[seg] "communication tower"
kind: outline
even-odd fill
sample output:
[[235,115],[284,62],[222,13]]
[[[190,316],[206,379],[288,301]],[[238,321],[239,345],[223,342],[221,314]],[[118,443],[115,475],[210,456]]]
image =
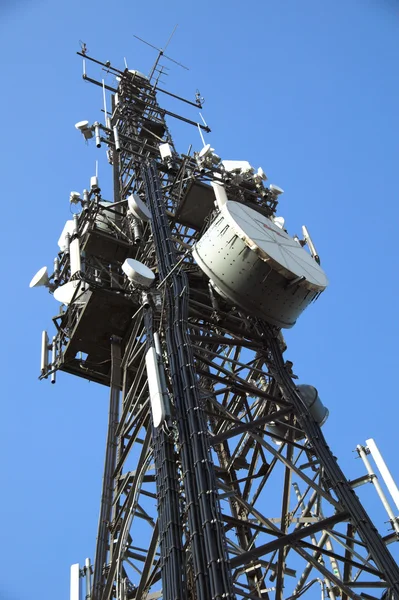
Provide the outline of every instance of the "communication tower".
[[[54,381],[58,370],[107,386],[110,391],[108,432],[95,557],[71,568],[71,600],[79,600],[84,578],[86,600],[163,600],[292,599],[308,594],[345,599],[399,598],[399,569],[386,546],[398,537],[399,524],[368,460],[369,450],[383,470],[384,464],[372,440],[357,449],[366,464],[367,475],[348,482],[320,430],[328,415],[316,389],[296,377],[281,330],[292,327],[302,312],[319,297],[328,284],[317,251],[305,226],[302,240],[286,232],[284,220],[276,215],[281,188],[266,184],[267,175],[244,160],[222,160],[209,145],[181,155],[176,149],[166,121],[177,119],[196,129],[210,131],[206,124],[163,108],[159,98],[169,94],[195,115],[201,108],[201,95],[189,101],[159,87],[159,58],[148,77],[135,70],[121,70],[88,56],[83,46],[84,79],[104,89],[104,123],[83,121],[76,125],[86,140],[106,148],[113,175],[113,199],[103,197],[98,176],[91,177],[89,189],[70,194],[77,213],[64,225],[51,277],[43,267],[31,281],[31,287],[46,285],[61,307],[53,318],[55,333],[51,339],[43,332],[40,377]],[[372,480],[388,512],[394,532],[382,538],[353,489]],[[87,75],[87,63],[112,74],[113,86]],[[397,502],[399,494],[392,479],[389,488]],[[105,98],[111,97],[110,111]]]

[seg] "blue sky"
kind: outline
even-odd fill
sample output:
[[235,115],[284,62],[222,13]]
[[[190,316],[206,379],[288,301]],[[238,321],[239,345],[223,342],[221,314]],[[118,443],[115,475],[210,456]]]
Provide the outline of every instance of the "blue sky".
[[[255,167],[262,166],[270,180],[286,190],[279,207],[290,233],[299,233],[301,224],[309,226],[331,286],[287,335],[289,357],[302,382],[314,384],[331,413],[324,432],[348,477],[364,474],[352,449],[374,436],[398,482],[397,448],[398,292],[398,205],[397,176],[399,120],[398,46],[399,4],[393,0],[260,0],[190,3],[177,0],[146,3],[63,0],[2,1],[0,8],[0,45],[3,83],[0,101],[2,140],[2,188],[3,222],[1,244],[2,412],[0,439],[2,492],[0,502],[2,525],[0,600],[66,600],[69,596],[69,565],[93,554],[99,506],[108,398],[106,389],[61,374],[56,385],[38,381],[41,329],[49,327],[58,305],[44,290],[28,290],[29,279],[44,264],[51,266],[65,220],[69,218],[69,191],[86,188],[99,158],[101,187],[110,194],[110,171],[93,146],[87,148],[73,126],[76,121],[101,119],[101,93],[81,80],[81,59],[74,55],[83,39],[92,55],[122,67],[125,56],[130,67],[148,72],[156,56],[153,51],[133,38],[134,33],[159,46],[165,42],[176,23],[180,25],[167,53],[191,68],[188,72],[169,63],[168,89],[188,97],[198,88],[206,99],[203,114],[213,131],[206,138],[223,158],[249,160]],[[169,121],[179,151],[201,146],[198,134],[193,128]],[[385,518],[367,494],[366,502],[385,533]],[[196,120],[195,108],[185,114]]]

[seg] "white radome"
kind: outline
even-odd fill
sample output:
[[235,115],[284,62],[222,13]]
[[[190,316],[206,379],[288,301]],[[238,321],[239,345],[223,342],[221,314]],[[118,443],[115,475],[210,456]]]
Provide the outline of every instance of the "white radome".
[[155,278],[154,273],[147,266],[140,262],[136,260],[131,258],[127,258],[122,265],[122,269],[128,279],[137,285],[147,288],[151,286]]

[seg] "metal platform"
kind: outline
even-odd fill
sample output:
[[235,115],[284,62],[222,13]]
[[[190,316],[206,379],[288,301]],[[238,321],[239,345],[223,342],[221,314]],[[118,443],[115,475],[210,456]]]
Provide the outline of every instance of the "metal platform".
[[214,208],[215,196],[212,187],[201,182],[193,179],[188,185],[184,195],[183,195],[176,211],[176,220],[180,223],[196,230],[202,229],[207,218]]
[[[137,310],[138,306],[133,303],[131,298],[110,291],[98,289],[93,291],[89,300],[82,309],[70,333],[70,338],[63,354],[63,359],[60,370],[106,385],[110,384],[111,358],[111,336],[117,336],[123,339],[129,330],[132,316]],[[68,321],[70,316],[67,312],[61,321],[60,326],[65,329],[69,327]],[[83,359],[81,358],[80,353],[88,356]]]
[[124,240],[115,238],[115,235],[106,232],[94,226],[89,229],[84,235],[82,242],[82,250],[86,253],[112,263],[123,262],[127,257],[132,247],[130,243]]

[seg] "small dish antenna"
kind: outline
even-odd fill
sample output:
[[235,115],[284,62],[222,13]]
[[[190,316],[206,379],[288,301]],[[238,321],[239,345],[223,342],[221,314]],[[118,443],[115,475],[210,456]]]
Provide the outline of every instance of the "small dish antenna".
[[270,191],[276,196],[280,195],[284,193],[284,190],[280,187],[276,185],[272,184],[269,187]]
[[130,281],[137,285],[142,287],[147,288],[151,286],[155,278],[154,273],[147,266],[140,262],[136,260],[131,258],[127,258],[121,267],[123,271]]
[[201,150],[198,155],[199,158],[202,159],[206,158],[213,150],[210,144],[204,144],[204,146]]
[[263,169],[260,166],[257,171],[257,173],[258,177],[264,181],[266,181],[267,180],[267,176]]
[[31,281],[29,285],[30,288],[39,287],[43,286],[49,288],[50,286],[48,274],[48,270],[46,266],[44,266],[35,274]]
[[81,121],[75,124],[75,128],[80,131],[83,135],[86,141],[92,138],[93,134],[92,127],[90,126],[88,121]]
[[149,221],[151,217],[151,213],[149,209],[146,205],[140,198],[137,194],[132,194],[128,199],[128,205],[129,211],[134,217],[143,221]]
[[84,289],[84,284],[79,280],[71,281],[57,288],[54,292],[54,298],[58,301],[62,303],[67,305],[71,303],[71,302],[74,297],[73,304],[85,304],[89,299],[91,295],[91,291]]

